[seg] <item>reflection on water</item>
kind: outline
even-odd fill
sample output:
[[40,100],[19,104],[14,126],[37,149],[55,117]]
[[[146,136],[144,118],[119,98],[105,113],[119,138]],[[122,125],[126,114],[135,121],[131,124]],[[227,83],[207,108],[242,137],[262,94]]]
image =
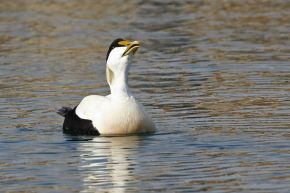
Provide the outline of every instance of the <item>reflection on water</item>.
[[[75,0],[45,1],[37,0],[29,1],[18,1],[2,0],[0,4],[0,102],[0,189],[4,192],[22,191],[33,192],[168,192],[289,192],[290,126],[290,67],[289,62],[290,40],[290,3],[284,0],[242,1],[163,1],[159,0],[139,1],[120,1],[110,0],[97,3],[93,0],[79,1]],[[128,82],[136,96],[155,120],[158,130],[155,135],[104,138],[100,137],[90,139],[63,135],[61,131],[62,119],[54,111],[62,106],[74,106],[85,96],[91,94],[108,94],[108,87],[105,81],[105,55],[109,44],[116,37],[123,37],[141,40],[142,45],[135,57]]]
[[[95,138],[87,143],[80,143],[79,149],[82,153],[80,156],[81,159],[80,170],[86,172],[83,172],[82,181],[83,179],[84,188],[81,192],[92,192],[98,190],[105,190],[109,192],[127,192],[125,188],[129,186],[130,181],[134,181],[134,177],[131,171],[134,167],[139,165],[138,163],[134,163],[138,160],[132,160],[132,156],[136,155],[140,141],[140,137],[136,136],[130,136],[128,137],[121,137],[99,138]],[[108,190],[105,189],[110,185]],[[97,190],[96,184],[98,188]]]

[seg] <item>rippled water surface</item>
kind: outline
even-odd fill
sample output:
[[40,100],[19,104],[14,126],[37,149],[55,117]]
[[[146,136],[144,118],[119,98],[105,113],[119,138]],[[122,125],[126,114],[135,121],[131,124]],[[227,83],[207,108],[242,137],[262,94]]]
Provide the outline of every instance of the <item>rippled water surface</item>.
[[[79,1],[75,0],[45,1],[38,0],[26,1],[0,0],[0,67],[1,71],[0,142],[0,188],[2,192],[184,192],[261,192],[290,192],[290,51],[290,2],[286,0],[268,1],[165,1],[158,0],[140,1]],[[73,137],[62,134],[62,118],[54,112],[62,106],[75,106],[85,96],[91,94],[108,94],[109,90],[105,80],[105,55],[111,41],[118,37],[122,37],[140,40],[142,45],[134,60],[134,64],[130,72],[129,83],[136,96],[144,105],[156,123],[158,130],[155,135],[117,137]]]

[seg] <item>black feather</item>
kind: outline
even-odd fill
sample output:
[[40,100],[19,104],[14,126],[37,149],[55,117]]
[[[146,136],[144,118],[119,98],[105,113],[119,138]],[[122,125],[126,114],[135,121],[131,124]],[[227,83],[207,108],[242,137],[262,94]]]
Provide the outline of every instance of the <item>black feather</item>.
[[118,42],[125,40],[121,38],[118,38],[114,40],[111,44],[107,52],[106,59],[107,62],[110,52],[116,47],[123,47],[123,45],[119,45]]
[[76,106],[74,109],[65,108],[62,112],[64,111],[64,115],[65,119],[63,125],[63,132],[67,134],[76,135],[100,135],[99,131],[94,127],[91,120],[83,119],[79,118],[75,111],[76,110]]
[[63,107],[57,111],[58,114],[64,117],[65,117],[65,116],[69,111],[74,110],[72,108],[68,107]]

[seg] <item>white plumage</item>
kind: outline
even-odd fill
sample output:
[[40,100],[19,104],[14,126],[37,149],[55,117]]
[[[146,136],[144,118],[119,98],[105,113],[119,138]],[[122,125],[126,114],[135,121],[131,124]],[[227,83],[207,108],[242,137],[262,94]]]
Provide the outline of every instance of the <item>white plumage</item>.
[[146,112],[144,108],[135,98],[130,91],[128,85],[128,72],[131,65],[132,58],[134,54],[140,46],[139,42],[135,41],[131,42],[127,40],[117,39],[112,44],[108,52],[107,59],[107,64],[106,71],[107,81],[110,87],[111,94],[107,96],[91,95],[84,98],[75,110],[75,114],[81,119],[92,121],[92,124],[97,131],[102,135],[120,135],[138,133],[152,132],[155,130],[155,126],[153,122]]

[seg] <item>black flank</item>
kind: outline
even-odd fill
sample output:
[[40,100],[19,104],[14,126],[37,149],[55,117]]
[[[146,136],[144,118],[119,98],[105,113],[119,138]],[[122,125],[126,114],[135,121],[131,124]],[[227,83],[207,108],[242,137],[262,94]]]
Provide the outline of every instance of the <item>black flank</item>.
[[72,109],[65,114],[65,119],[63,125],[63,132],[67,134],[76,135],[96,135],[96,136],[100,135],[100,134],[96,128],[93,125],[91,120],[83,119],[82,119],[77,116],[75,111],[76,107],[73,109]]

